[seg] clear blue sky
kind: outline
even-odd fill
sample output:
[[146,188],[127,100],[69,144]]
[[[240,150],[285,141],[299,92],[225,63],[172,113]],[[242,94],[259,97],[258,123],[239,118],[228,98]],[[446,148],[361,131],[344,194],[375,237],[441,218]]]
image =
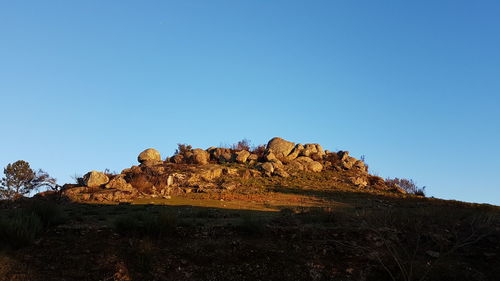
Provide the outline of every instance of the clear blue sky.
[[72,175],[95,169],[121,170],[136,163],[136,154],[148,147],[155,147],[165,156],[173,153],[178,142],[204,148],[248,138],[258,145],[277,135],[296,142],[316,142],[331,150],[349,150],[356,158],[364,154],[372,172],[384,177],[405,177],[427,186],[429,196],[500,205],[500,12],[500,1],[398,1],[293,1],[289,0],[275,1],[190,1],[14,1],[0,0],[0,101],[1,107],[0,166],[24,158],[35,168],[43,168],[62,182],[70,182]]

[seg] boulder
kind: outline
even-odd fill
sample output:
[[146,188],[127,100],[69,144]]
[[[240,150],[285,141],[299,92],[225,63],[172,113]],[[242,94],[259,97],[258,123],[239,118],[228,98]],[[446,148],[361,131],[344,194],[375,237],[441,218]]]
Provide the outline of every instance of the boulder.
[[286,157],[286,161],[288,162],[293,160],[297,158],[301,153],[304,149],[304,146],[301,144],[297,144],[293,149],[290,154]]
[[232,157],[233,157],[230,149],[226,148],[214,148],[216,149],[212,149],[210,155],[212,159],[219,162],[220,163],[232,162]]
[[149,148],[140,153],[138,157],[138,162],[143,163],[147,161],[158,162],[156,161],[161,161],[161,156],[159,152],[155,149],[151,148]]
[[274,175],[279,176],[285,178],[291,176],[282,168],[275,168],[273,174]]
[[323,168],[323,165],[320,163],[316,161],[311,161],[313,162],[308,162],[306,166],[306,170],[313,172],[321,172]]
[[317,157],[321,158],[326,154],[320,144],[306,144],[305,143],[304,148],[300,154],[300,155],[308,157],[312,157],[312,155],[317,155]]
[[294,142],[290,142],[278,137],[275,137],[269,141],[267,145],[267,149],[268,151],[272,151],[278,159],[286,161],[286,157],[291,153],[295,146]]
[[73,201],[77,201],[81,198],[81,194],[88,192],[88,188],[86,187],[72,187],[71,185],[71,187],[63,189],[62,192],[62,196],[67,198]]
[[89,187],[98,187],[105,184],[109,182],[109,178],[104,173],[96,171],[91,171],[83,176],[84,184]]
[[295,160],[287,164],[287,168],[291,170],[297,170],[301,171],[305,169],[304,165],[299,161]]
[[275,154],[271,151],[267,151],[264,157],[265,160],[268,161],[274,161],[278,160],[278,159]]
[[301,163],[306,163],[313,162],[314,160],[308,157],[302,156],[299,157],[294,160]]
[[241,150],[243,151],[236,152],[236,161],[239,163],[246,163],[247,160],[251,154],[247,151],[245,150]]
[[114,189],[124,191],[133,191],[134,189],[131,184],[128,183],[125,179],[125,175],[121,174],[120,174],[111,179],[105,186],[106,188],[110,189]]
[[364,177],[353,177],[349,179],[355,186],[362,187],[366,187],[368,184],[368,180]]
[[318,154],[323,157],[325,154],[326,156],[326,153],[320,144],[316,144],[316,149]]
[[346,169],[347,170],[351,169],[356,163],[358,160],[352,157],[348,156],[343,158],[345,159],[342,162],[342,168]]
[[210,155],[207,151],[200,149],[194,149],[192,152],[191,159],[191,163],[201,165],[205,165],[209,163]]
[[216,165],[208,165],[203,168],[199,169],[197,169],[195,173],[191,175],[191,176],[188,180],[188,182],[192,185],[196,185],[194,184],[201,180],[204,181],[212,181],[222,176],[224,169],[222,166]]
[[260,166],[261,170],[263,171],[265,175],[270,176],[272,175],[274,171],[274,167],[272,163],[270,162],[266,162],[261,165]]
[[246,159],[249,161],[258,161],[259,157],[257,154],[252,154],[254,153],[250,154],[248,158]]

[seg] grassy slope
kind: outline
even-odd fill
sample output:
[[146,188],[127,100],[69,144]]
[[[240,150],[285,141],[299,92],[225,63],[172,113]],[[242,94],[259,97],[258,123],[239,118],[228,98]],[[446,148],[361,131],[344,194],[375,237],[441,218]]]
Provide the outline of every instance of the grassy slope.
[[[360,192],[339,184],[334,188],[315,176],[311,178],[277,180],[272,178],[252,179],[243,184],[247,188],[234,193],[188,194],[167,200],[140,200],[130,205],[65,204],[61,206],[65,219],[62,224],[46,228],[32,244],[18,250],[4,249],[0,255],[0,280],[420,280],[495,280],[500,273],[500,223],[499,219],[500,207],[374,192]],[[13,209],[2,209],[1,216],[10,216]]]

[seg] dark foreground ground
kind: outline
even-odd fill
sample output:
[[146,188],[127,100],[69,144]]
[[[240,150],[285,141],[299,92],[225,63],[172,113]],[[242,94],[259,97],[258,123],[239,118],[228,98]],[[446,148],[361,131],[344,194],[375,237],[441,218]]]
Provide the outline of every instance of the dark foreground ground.
[[76,204],[41,200],[25,200],[14,203],[1,203],[0,215],[0,280],[258,280],[497,280],[500,275],[500,212],[498,207],[432,199],[331,190],[296,190],[282,188],[255,194],[227,194],[205,195],[189,194],[167,200],[142,200],[129,205]]

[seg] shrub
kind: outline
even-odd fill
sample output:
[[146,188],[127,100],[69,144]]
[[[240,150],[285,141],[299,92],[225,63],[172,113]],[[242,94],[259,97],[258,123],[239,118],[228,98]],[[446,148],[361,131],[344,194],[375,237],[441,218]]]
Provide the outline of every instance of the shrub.
[[398,187],[404,190],[408,193],[417,195],[421,196],[425,196],[425,186],[421,187],[418,187],[414,181],[410,179],[403,179],[397,178],[391,179],[389,178],[385,180],[388,185],[391,186]]
[[192,146],[187,144],[180,144],[179,142],[178,147],[175,152],[174,155],[185,155],[187,153],[192,151]]
[[79,185],[80,186],[85,186],[85,183],[82,175],[80,174],[75,173],[73,176],[70,177],[74,180],[74,183]]
[[40,220],[44,227],[54,226],[62,223],[66,220],[61,209],[58,205],[52,202],[40,201],[33,201],[27,208],[27,212],[35,214]]
[[247,150],[245,151],[250,151],[250,141],[246,139],[244,139],[232,145],[231,148],[232,149],[238,151]]
[[27,212],[24,210],[17,210],[9,217],[0,218],[0,248],[7,247],[17,249],[32,243],[34,240],[43,229],[43,225],[39,217],[33,213]]
[[263,158],[265,153],[266,147],[265,145],[259,145],[255,147],[254,147],[251,152],[254,154],[256,154],[259,158],[259,159]]

